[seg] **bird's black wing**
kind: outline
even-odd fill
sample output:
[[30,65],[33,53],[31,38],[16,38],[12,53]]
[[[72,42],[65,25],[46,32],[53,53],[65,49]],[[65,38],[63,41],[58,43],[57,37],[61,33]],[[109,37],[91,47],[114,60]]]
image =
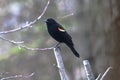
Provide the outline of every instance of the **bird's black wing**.
[[72,37],[66,32],[64,28],[60,27],[58,27],[58,32],[60,40],[63,40],[61,41],[65,43],[65,44],[73,46]]
[[59,24],[58,25],[57,29],[60,33],[61,31],[61,35],[62,34],[67,38],[72,39],[72,38],[63,27]]

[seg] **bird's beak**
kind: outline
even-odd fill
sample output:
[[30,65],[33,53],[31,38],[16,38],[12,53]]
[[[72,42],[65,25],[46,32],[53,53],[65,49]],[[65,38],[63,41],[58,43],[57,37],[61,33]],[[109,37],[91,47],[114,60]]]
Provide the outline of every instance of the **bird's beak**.
[[44,22],[48,22],[45,18]]

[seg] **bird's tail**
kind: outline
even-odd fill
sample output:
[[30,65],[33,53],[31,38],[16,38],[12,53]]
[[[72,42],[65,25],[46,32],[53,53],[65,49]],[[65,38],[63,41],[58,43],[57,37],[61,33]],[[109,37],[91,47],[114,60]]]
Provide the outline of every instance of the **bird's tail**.
[[75,56],[79,58],[80,57],[79,53],[75,50],[74,45],[73,43],[65,43],[71,50]]
[[80,56],[78,52],[77,52],[73,46],[71,47],[70,48],[72,52],[73,52],[75,56],[79,58]]

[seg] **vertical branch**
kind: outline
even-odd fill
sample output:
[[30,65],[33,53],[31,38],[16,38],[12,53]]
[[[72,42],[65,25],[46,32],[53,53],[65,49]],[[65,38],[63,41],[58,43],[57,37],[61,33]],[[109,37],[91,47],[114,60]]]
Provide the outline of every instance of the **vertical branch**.
[[54,49],[54,53],[57,63],[57,67],[58,65],[59,72],[61,79],[62,80],[68,80],[68,77],[65,71],[64,65],[63,62],[60,51],[59,47],[55,47]]
[[94,77],[91,67],[91,66],[88,60],[83,60],[83,63],[87,77],[87,80],[95,80]]

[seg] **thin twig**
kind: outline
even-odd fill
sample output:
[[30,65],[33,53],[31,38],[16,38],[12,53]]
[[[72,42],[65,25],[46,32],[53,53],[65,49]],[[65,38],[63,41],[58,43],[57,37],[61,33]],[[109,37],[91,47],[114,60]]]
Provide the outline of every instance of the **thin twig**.
[[0,79],[1,80],[5,80],[18,78],[29,78],[33,76],[35,74],[33,73],[29,74],[31,75],[19,75],[11,76],[3,78]]
[[10,72],[3,72],[5,73],[0,73],[0,77],[4,75],[4,74],[8,74]]
[[60,17],[57,17],[57,19],[62,19],[67,18],[74,15],[74,13],[71,13],[64,16]]
[[94,80],[99,80],[101,76],[101,72],[96,79]]
[[31,48],[23,45],[19,45],[20,48],[23,48],[28,50],[37,51],[43,51],[47,50],[51,50],[55,47],[45,48]]
[[56,45],[52,47],[48,48],[31,48],[21,44],[22,42],[23,44],[23,41],[19,42],[18,42],[11,40],[8,39],[0,36],[1,39],[13,44],[16,46],[18,46],[18,48],[21,48],[34,51],[38,50],[42,51],[54,49],[52,48],[56,47]]
[[10,42],[14,44],[21,44],[25,42],[23,41],[16,41],[7,39],[1,36],[0,35],[0,39]]
[[101,80],[103,80],[107,74],[110,70],[111,68],[112,70],[112,67],[108,67],[106,71],[104,73],[100,79]]
[[41,19],[41,18],[45,13],[47,9],[50,2],[50,0],[48,0],[48,1],[45,7],[40,15],[39,17],[38,15],[38,18],[28,23],[28,21],[25,26],[19,27],[18,28],[6,31],[4,31],[0,32],[0,36],[2,34],[6,34],[16,32],[22,30],[26,28],[29,28],[39,20]]
[[38,20],[44,15],[47,9],[49,4],[50,4],[50,0],[48,0],[48,1],[42,13],[37,19]]

